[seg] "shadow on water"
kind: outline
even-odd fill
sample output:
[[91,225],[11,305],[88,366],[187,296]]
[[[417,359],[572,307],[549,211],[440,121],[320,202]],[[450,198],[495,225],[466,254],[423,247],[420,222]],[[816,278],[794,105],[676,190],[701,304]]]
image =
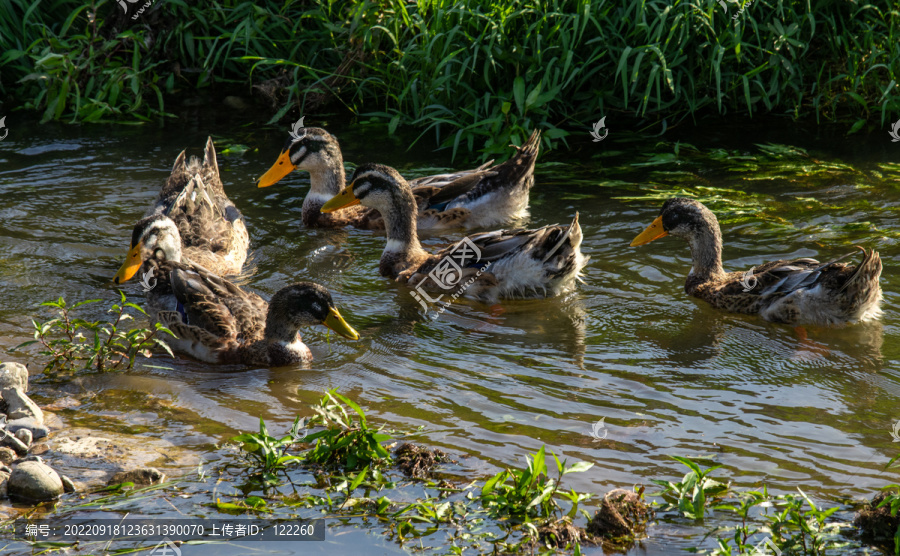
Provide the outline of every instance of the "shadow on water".
[[[267,297],[292,280],[307,279],[325,284],[362,339],[351,343],[318,329],[303,334],[316,359],[306,367],[283,369],[212,368],[196,362],[160,357],[128,374],[82,375],[68,382],[37,382],[34,399],[54,406],[61,428],[48,459],[85,482],[100,481],[107,470],[84,452],[66,453],[67,443],[94,436],[106,466],[148,464],[175,476],[191,473],[199,463],[231,456],[220,444],[238,432],[256,429],[260,416],[275,430],[284,430],[328,389],[336,388],[365,407],[370,418],[404,431],[424,427],[418,441],[472,456],[465,465],[484,475],[496,466],[521,465],[523,456],[544,444],[562,458],[595,462],[592,471],[567,477],[569,489],[594,492],[683,474],[670,455],[709,454],[722,463],[738,488],[770,484],[777,491],[798,488],[822,500],[867,497],[892,478],[881,469],[896,450],[888,431],[899,416],[897,301],[899,166],[891,165],[882,136],[854,142],[792,130],[734,128],[674,131],[668,141],[613,134],[600,145],[587,135],[570,138],[571,152],[557,151],[539,162],[528,226],[567,222],[577,209],[585,235],[583,250],[593,258],[577,291],[556,299],[504,303],[501,311],[473,302],[457,302],[440,315],[425,314],[406,289],[376,276],[383,237],[360,230],[304,230],[298,222],[309,175],[295,172],[271,189],[255,189],[255,179],[273,162],[285,139],[279,130],[248,128],[217,115],[199,114],[184,127],[144,128],[30,125],[27,134],[13,130],[0,147],[0,345],[8,349],[30,338],[30,317],[47,317],[35,304],[64,295],[68,300],[101,299],[86,315],[97,320],[116,295],[110,280],[125,253],[133,224],[151,203],[181,148],[196,156],[210,133],[221,147],[236,142],[254,147],[241,155],[218,156],[227,192],[247,217],[257,267],[250,286]],[[676,193],[697,195],[719,215],[725,240],[725,269],[744,269],[775,258],[793,256],[834,257],[859,244],[878,249],[884,261],[885,316],[878,322],[836,330],[807,329],[805,338],[790,328],[747,317],[723,314],[685,296],[681,287],[691,264],[687,246],[671,238],[634,250],[627,243],[657,215],[663,199]],[[347,161],[381,160],[406,171],[448,164],[445,153],[406,150],[400,138],[371,141],[382,129],[320,122],[339,135]],[[638,553],[659,554],[697,542],[663,524]],[[386,554],[400,550],[376,535],[353,532],[336,546],[380,546]],[[604,417],[610,436],[600,443],[590,438],[591,424]],[[768,143],[804,146],[809,154],[759,147]],[[6,356],[41,368],[33,351]],[[426,238],[430,247],[449,244],[455,233]],[[141,289],[129,285],[127,293],[140,303]]]

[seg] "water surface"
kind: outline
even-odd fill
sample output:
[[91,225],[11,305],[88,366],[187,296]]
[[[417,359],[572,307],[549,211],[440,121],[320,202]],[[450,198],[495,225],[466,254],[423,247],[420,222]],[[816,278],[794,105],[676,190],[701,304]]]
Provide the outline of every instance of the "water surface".
[[[151,204],[181,148],[198,157],[209,133],[221,144],[244,144],[252,150],[218,157],[226,191],[246,216],[257,270],[249,285],[266,297],[292,281],[312,280],[329,287],[343,315],[363,336],[352,343],[318,328],[303,334],[316,359],[307,367],[272,369],[218,367],[161,356],[127,374],[84,374],[68,382],[38,382],[32,392],[43,405],[71,397],[58,408],[58,437],[92,434],[113,438],[122,451],[116,461],[153,465],[174,476],[193,473],[199,462],[222,458],[220,445],[236,433],[256,429],[260,417],[280,432],[332,387],[360,403],[373,421],[407,432],[423,427],[417,441],[462,455],[471,474],[483,476],[503,466],[518,466],[543,444],[562,458],[595,462],[590,472],[566,476],[567,487],[592,493],[682,476],[684,469],[670,455],[709,455],[725,467],[719,474],[743,489],[768,484],[775,493],[801,489],[827,504],[869,496],[898,477],[881,469],[898,450],[888,431],[900,417],[896,263],[900,254],[896,224],[900,199],[888,136],[849,140],[812,129],[673,130],[664,139],[612,134],[602,143],[591,143],[588,130],[539,163],[527,227],[566,222],[579,210],[590,263],[576,292],[550,300],[504,302],[499,309],[463,300],[437,317],[425,315],[408,290],[376,275],[384,238],[359,230],[307,230],[300,226],[301,203],[310,179],[299,171],[262,191],[254,183],[276,158],[288,130],[246,126],[248,122],[200,114],[165,127],[62,126],[29,124],[25,134],[9,119],[10,135],[0,146],[0,349],[31,339],[31,318],[49,316],[35,304],[62,295],[68,300],[103,299],[87,315],[98,320],[117,294],[111,279],[126,253],[132,227]],[[838,257],[859,244],[880,251],[884,264],[885,313],[881,321],[840,329],[807,329],[805,338],[793,328],[716,311],[682,293],[691,258],[686,244],[670,237],[636,249],[627,244],[655,217],[665,196],[680,189],[708,200],[723,224],[725,270],[745,269],[779,257]],[[401,139],[385,139],[383,128],[318,121],[340,137],[346,161],[390,163],[411,177],[434,167],[462,167],[476,164],[423,149],[408,151]],[[699,544],[702,532],[669,524],[658,526],[637,554],[664,554]],[[374,530],[329,540],[328,547],[366,546],[389,552],[400,550]],[[72,478],[100,481],[95,461],[73,458],[58,461]],[[767,155],[755,143],[791,144],[809,149],[809,156]],[[598,443],[589,435],[592,423],[604,418],[609,436]],[[445,246],[459,236],[451,233],[423,238],[427,247]],[[41,369],[40,357],[28,352],[3,356]],[[139,303],[143,293],[134,282],[125,291]]]

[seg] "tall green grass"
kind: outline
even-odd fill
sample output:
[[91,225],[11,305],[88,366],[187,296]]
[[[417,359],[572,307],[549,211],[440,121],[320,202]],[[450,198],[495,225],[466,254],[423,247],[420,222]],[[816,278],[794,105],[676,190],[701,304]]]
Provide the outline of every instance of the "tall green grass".
[[886,2],[867,3],[844,0],[742,0],[727,3],[728,14],[716,0],[523,0],[315,1],[209,1],[195,7],[182,0],[157,0],[137,22],[121,21],[118,4],[109,1],[47,0],[4,0],[9,8],[0,12],[0,91],[43,113],[44,118],[77,121],[147,119],[162,116],[167,95],[224,82],[260,86],[272,103],[271,121],[330,109],[385,119],[391,132],[405,125],[454,150],[502,153],[510,142],[521,142],[533,127],[542,127],[548,145],[565,138],[568,130],[585,129],[603,115],[620,114],[654,123],[666,118],[671,123],[713,115],[757,116],[768,114],[842,121],[850,132],[885,123],[900,111],[900,36],[897,4]]

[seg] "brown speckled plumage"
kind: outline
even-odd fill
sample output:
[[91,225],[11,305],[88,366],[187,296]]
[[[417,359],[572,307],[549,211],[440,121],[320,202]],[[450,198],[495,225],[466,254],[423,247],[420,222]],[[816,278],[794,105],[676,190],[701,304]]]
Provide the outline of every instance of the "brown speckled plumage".
[[882,294],[879,282],[882,266],[878,253],[858,247],[864,258],[856,267],[840,262],[856,252],[849,253],[825,264],[809,258],[773,261],[754,267],[753,271],[725,273],[721,264],[722,238],[717,218],[703,204],[690,199],[674,198],[665,202],[660,214],[663,228],[668,234],[686,239],[691,247],[693,268],[685,283],[686,293],[708,302],[714,307],[736,313],[759,314],[767,320],[789,324],[837,325],[867,320],[879,316]]
[[[356,169],[351,182],[353,194],[365,206],[378,210],[384,218],[388,242],[380,260],[379,271],[382,275],[430,291],[452,294],[462,284],[469,284],[462,295],[487,301],[509,298],[545,297],[558,293],[570,285],[589,259],[580,253],[582,235],[577,216],[570,226],[551,226],[530,230],[521,229],[481,233],[469,236],[462,241],[435,254],[430,254],[422,248],[417,235],[416,202],[408,183],[393,168],[375,164],[365,164]],[[440,265],[445,268],[452,260],[457,270],[452,275],[452,288],[446,288],[450,280],[438,283],[431,273]]]
[[[249,237],[242,215],[225,193],[219,174],[214,145],[210,137],[207,142],[203,162],[193,157],[186,164],[184,152],[180,153],[175,162],[171,174],[148,215],[136,224],[132,238],[132,247],[144,238],[151,227],[163,219],[171,220],[177,228],[184,260],[196,263],[217,274],[226,275],[236,275],[240,273],[247,256]],[[148,251],[152,254],[156,246],[148,245]]]
[[[517,148],[517,154],[500,165],[491,166],[492,161],[472,170],[424,177],[410,181],[417,208],[419,230],[459,227],[482,227],[502,224],[524,213],[527,207],[530,189],[534,182],[534,168],[540,144],[540,132],[535,130],[524,145]],[[319,209],[327,200],[340,192],[345,186],[344,162],[337,139],[322,128],[303,128],[300,132],[302,139],[298,141],[290,140],[285,145],[293,165],[310,173],[311,187],[303,205],[302,220],[308,227],[335,227],[352,226],[364,229],[384,230],[384,221],[376,210],[358,206],[323,215]]]
[[312,355],[299,336],[300,327],[323,323],[334,306],[330,294],[321,286],[308,282],[294,284],[280,289],[267,304],[258,294],[245,291],[234,284],[195,265],[174,264],[171,268],[168,283],[172,296],[182,305],[182,311],[164,310],[157,313],[156,318],[176,335],[176,339],[167,340],[174,350],[210,363],[237,364],[265,366],[283,366],[310,360]]

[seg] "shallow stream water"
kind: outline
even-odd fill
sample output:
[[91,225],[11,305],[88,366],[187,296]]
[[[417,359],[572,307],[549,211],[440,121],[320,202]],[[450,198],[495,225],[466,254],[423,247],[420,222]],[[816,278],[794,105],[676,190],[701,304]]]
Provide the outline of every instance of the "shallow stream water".
[[[0,145],[0,349],[4,351],[31,338],[31,319],[50,317],[37,303],[63,296],[68,300],[102,299],[85,313],[98,320],[117,295],[111,281],[127,249],[132,227],[150,206],[180,150],[199,156],[208,134],[221,146],[248,145],[248,152],[218,155],[225,189],[246,217],[257,271],[248,285],[267,297],[292,280],[312,280],[327,286],[345,318],[362,334],[352,343],[318,328],[303,333],[316,359],[308,367],[272,369],[220,368],[162,355],[128,373],[83,374],[67,381],[39,381],[42,359],[32,351],[8,353],[1,358],[30,364],[34,398],[57,416],[51,449],[87,437],[103,437],[99,459],[52,450],[45,457],[75,479],[95,485],[115,466],[152,465],[178,477],[232,453],[219,446],[237,433],[255,430],[261,416],[272,430],[283,431],[328,389],[335,388],[364,407],[371,421],[404,431],[421,430],[414,441],[457,454],[470,476],[483,477],[503,466],[523,466],[523,457],[544,445],[562,458],[594,462],[591,471],[566,476],[567,488],[596,493],[660,479],[679,479],[686,470],[669,455],[707,455],[725,467],[717,475],[744,489],[768,484],[775,492],[802,491],[829,505],[867,497],[899,476],[882,468],[898,451],[889,431],[900,416],[900,333],[896,311],[900,194],[896,148],[886,133],[852,139],[782,123],[780,132],[758,126],[669,131],[662,139],[612,132],[602,143],[592,143],[588,130],[539,162],[527,227],[569,222],[578,210],[590,263],[575,293],[554,299],[502,303],[502,311],[472,302],[457,302],[437,318],[424,314],[407,290],[376,275],[384,238],[361,230],[308,230],[300,226],[301,205],[310,178],[297,171],[269,189],[255,189],[255,181],[275,160],[288,130],[252,126],[236,116],[196,113],[162,127],[68,126],[7,118],[10,134]],[[877,322],[832,330],[809,328],[804,333],[752,317],[724,314],[686,296],[681,288],[691,263],[687,245],[671,237],[634,249],[628,242],[653,220],[665,198],[677,191],[701,197],[720,216],[726,270],[742,270],[779,257],[840,257],[856,244],[879,250],[883,260],[884,316]],[[315,121],[340,137],[346,162],[387,162],[412,177],[435,167],[470,167],[476,163],[387,138],[383,127]],[[700,544],[703,530],[667,520],[633,554],[672,554]],[[338,528],[325,546],[301,550],[403,552],[374,529]],[[426,236],[426,246],[448,245],[457,235]],[[757,144],[794,145],[810,154],[761,148]],[[597,442],[589,433],[603,418],[607,437]],[[225,554],[230,549],[196,547],[188,554]],[[134,302],[143,300],[135,281],[124,288]],[[292,553],[296,549],[278,545],[271,552]]]

